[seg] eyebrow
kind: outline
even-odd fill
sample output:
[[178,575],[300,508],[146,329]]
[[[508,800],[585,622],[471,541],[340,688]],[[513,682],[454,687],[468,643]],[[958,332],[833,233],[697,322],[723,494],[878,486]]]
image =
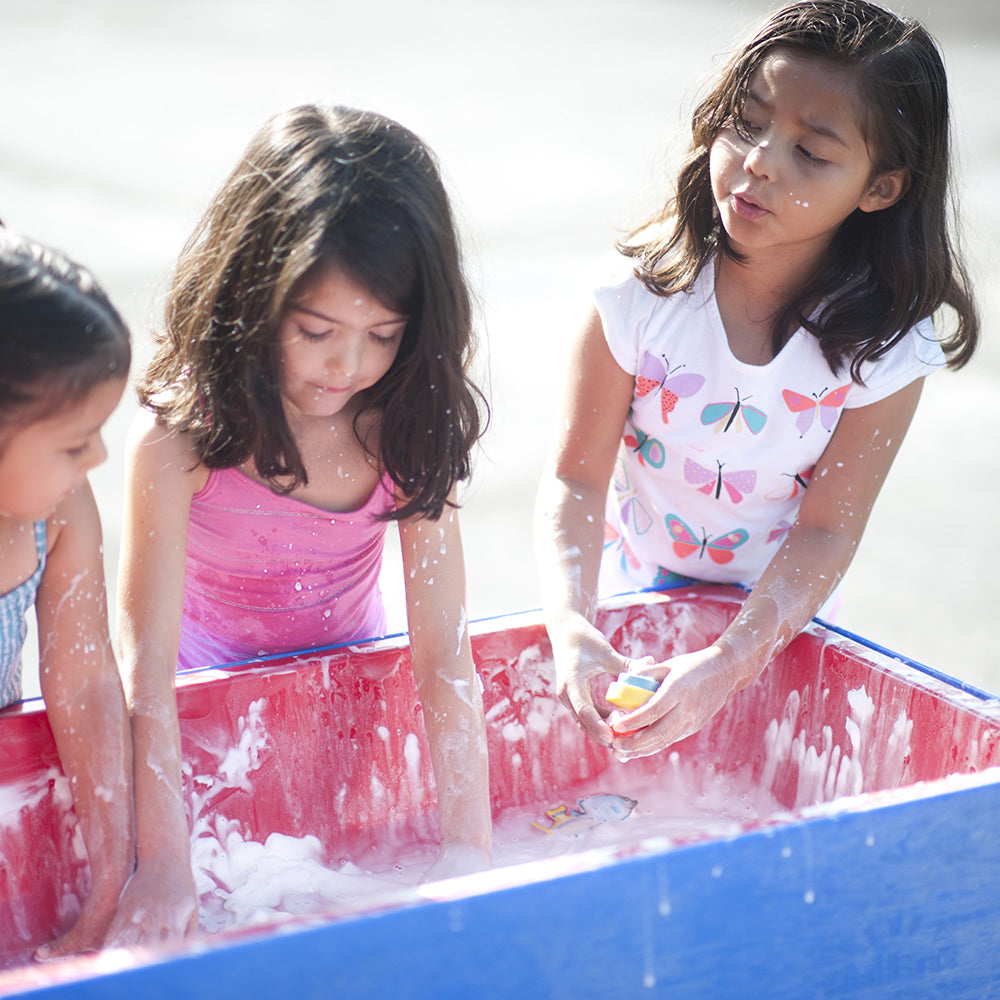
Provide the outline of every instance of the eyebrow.
[[[301,312],[335,325],[343,323],[343,321],[296,303],[292,303],[290,307],[293,311]],[[405,315],[399,314],[396,318],[388,319],[367,325],[373,327],[387,326],[407,322],[409,318]]]
[[101,422],[91,427],[77,429],[63,436],[63,445],[69,447],[76,446],[83,439],[91,438],[95,434],[101,432],[106,422]]
[[[807,119],[800,119],[800,124],[808,130],[819,136],[827,138],[837,143],[847,149],[851,148],[841,135],[831,128],[820,123]],[[747,100],[753,102],[765,111],[770,111],[772,106],[751,89],[747,89]]]

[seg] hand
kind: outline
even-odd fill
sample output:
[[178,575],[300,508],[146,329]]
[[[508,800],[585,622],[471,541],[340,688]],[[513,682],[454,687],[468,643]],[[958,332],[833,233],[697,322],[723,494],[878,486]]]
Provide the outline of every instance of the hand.
[[103,945],[108,928],[114,918],[116,905],[118,901],[117,890],[110,890],[103,894],[94,889],[85,901],[78,919],[68,931],[55,939],[39,947],[36,951],[34,957],[36,961],[45,962],[55,961],[85,952],[99,950]]
[[446,843],[441,846],[437,859],[420,879],[421,883],[471,874],[491,868],[493,863],[491,850],[478,844],[460,843]]
[[106,947],[125,947],[137,944],[156,944],[179,940],[198,928],[198,899],[193,876],[186,858],[172,859],[148,859],[140,864],[123,891],[118,911],[112,921],[104,942]]
[[662,681],[658,690],[648,702],[627,715],[616,717],[612,724],[613,738],[611,746],[622,759],[651,755],[696,732],[719,710],[738,687],[738,673],[731,657],[718,645],[694,652],[683,654],[663,663],[646,666],[633,666],[632,671]]
[[557,693],[564,705],[571,711],[579,725],[587,735],[603,746],[611,746],[616,737],[595,704],[593,682],[605,674],[615,676],[626,670],[636,670],[636,663],[615,651],[608,641],[598,629],[581,619],[575,627],[560,632],[550,628],[556,669]]

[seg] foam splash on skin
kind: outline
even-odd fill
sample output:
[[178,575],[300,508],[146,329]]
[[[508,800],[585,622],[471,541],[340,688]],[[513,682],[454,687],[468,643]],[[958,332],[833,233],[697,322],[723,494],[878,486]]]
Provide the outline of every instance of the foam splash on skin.
[[460,608],[460,615],[458,624],[456,628],[456,655],[459,655],[461,652],[463,641],[467,632],[468,624],[468,616],[464,604]]

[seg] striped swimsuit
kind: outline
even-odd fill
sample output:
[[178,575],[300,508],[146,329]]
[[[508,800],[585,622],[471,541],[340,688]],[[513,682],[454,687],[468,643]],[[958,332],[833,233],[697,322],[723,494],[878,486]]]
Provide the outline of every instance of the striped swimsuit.
[[34,521],[34,535],[38,559],[37,567],[30,577],[12,590],[0,597],[0,708],[20,700],[22,692],[21,683],[22,672],[21,655],[27,632],[26,613],[33,606],[46,561],[46,521]]

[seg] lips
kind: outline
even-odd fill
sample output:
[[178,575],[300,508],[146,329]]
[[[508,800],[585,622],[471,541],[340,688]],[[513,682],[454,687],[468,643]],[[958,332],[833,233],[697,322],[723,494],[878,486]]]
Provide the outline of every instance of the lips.
[[745,193],[739,193],[733,192],[731,196],[731,201],[733,209],[739,216],[751,220],[759,219],[766,215],[770,214],[768,209],[764,208],[755,198]]

